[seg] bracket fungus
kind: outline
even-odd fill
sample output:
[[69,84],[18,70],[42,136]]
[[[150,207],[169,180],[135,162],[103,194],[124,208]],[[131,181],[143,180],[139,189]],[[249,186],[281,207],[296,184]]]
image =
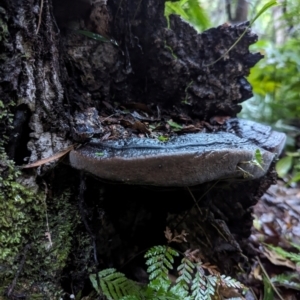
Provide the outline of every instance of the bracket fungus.
[[[285,134],[274,131],[268,126],[245,120],[232,119],[223,126],[224,130],[214,133],[204,133],[188,134],[171,138],[166,142],[145,138],[132,138],[113,141],[107,141],[93,140],[84,146],[70,153],[70,163],[72,167],[91,173],[101,179],[117,182],[139,185],[146,185],[175,187],[192,186],[213,180],[238,178],[247,179],[256,179],[265,175],[275,157],[281,152],[285,142]],[[255,163],[255,156],[258,150],[262,158],[262,164]]]

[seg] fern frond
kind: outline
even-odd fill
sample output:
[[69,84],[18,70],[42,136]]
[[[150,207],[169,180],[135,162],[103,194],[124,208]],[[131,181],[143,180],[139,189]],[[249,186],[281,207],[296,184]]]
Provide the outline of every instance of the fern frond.
[[300,252],[300,243],[299,245],[294,243],[289,243],[294,247]]
[[163,246],[156,246],[147,251],[144,258],[147,258],[146,265],[148,265],[147,271],[149,275],[150,287],[155,288],[155,290],[159,290],[161,288],[166,291],[170,287],[171,283],[168,277],[169,270],[173,269],[174,257],[179,255],[177,251],[169,247]]
[[238,281],[234,279],[229,276],[223,275],[222,274],[220,278],[222,283],[223,284],[228,287],[240,289],[244,289],[246,287],[243,284]]
[[143,295],[146,296],[142,299],[153,300],[180,300],[184,299],[185,300],[189,300],[189,298],[183,298],[179,295],[176,294],[171,291],[167,291],[161,288],[157,290],[149,286],[148,287],[145,294]]
[[207,275],[209,276],[204,275],[199,272],[197,272],[192,282],[191,291],[192,289],[192,299],[197,300],[212,300],[214,295],[215,295],[217,285],[219,278],[213,275]]
[[206,291],[208,299],[211,299],[211,296],[215,295],[217,287],[217,283],[218,285],[220,281],[218,277],[213,275],[207,275],[209,276],[205,276],[207,283],[207,289]]
[[[91,274],[90,279],[95,289],[99,295],[104,295],[110,300],[118,300],[123,298],[126,296],[130,296],[132,300],[139,299],[140,294],[142,289],[134,282],[126,278],[124,274],[119,272],[112,268],[103,270],[98,273],[98,278],[96,274]],[[100,282],[97,281],[99,277]]]
[[207,299],[206,294],[206,283],[203,279],[198,272],[195,275],[195,277],[193,279],[191,288],[192,294],[193,299],[198,300],[205,300]]
[[[295,253],[286,251],[280,247],[270,246],[272,245],[266,245],[267,247],[275,252],[279,255],[285,258],[289,259],[294,262],[296,263],[300,263],[300,253]],[[294,244],[293,246],[295,246]]]
[[284,286],[284,287],[300,291],[299,275],[296,273],[291,273],[289,274],[280,274],[271,278],[271,282],[277,286],[277,285]]
[[188,295],[190,286],[192,283],[193,276],[196,265],[192,262],[186,257],[184,257],[181,262],[177,269],[179,276],[176,281],[176,285],[171,290],[177,293],[181,292],[182,296],[186,296]]
[[135,295],[128,295],[126,296],[125,296],[119,300],[140,300],[140,298]]

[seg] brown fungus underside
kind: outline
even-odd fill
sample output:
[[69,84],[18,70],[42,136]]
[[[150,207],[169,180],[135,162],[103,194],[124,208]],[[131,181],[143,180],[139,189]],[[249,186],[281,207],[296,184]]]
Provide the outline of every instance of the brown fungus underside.
[[[86,142],[94,135],[102,141],[106,138],[115,140],[125,136],[151,135],[157,137],[150,129],[151,122],[166,123],[171,118],[197,132],[209,133],[226,131],[226,123],[235,128],[234,119],[213,123],[216,118],[234,118],[241,109],[240,103],[251,97],[251,87],[245,78],[249,74],[249,70],[263,56],[250,53],[248,47],[258,39],[249,29],[241,40],[228,54],[224,54],[246,29],[247,23],[236,26],[222,25],[199,34],[189,25],[176,16],[171,16],[169,30],[164,15],[164,0],[110,0],[106,6],[106,1],[94,1],[95,5],[87,5],[88,1],[82,0],[74,6],[68,1],[44,1],[41,15],[39,14],[41,1],[5,1],[0,11],[1,19],[9,31],[0,42],[4,57],[0,62],[0,98],[6,106],[12,101],[16,105],[13,109],[15,131],[10,131],[1,124],[0,131],[10,137],[7,149],[10,157],[22,163],[25,156],[29,156],[29,162],[47,157],[78,140]],[[185,228],[190,234],[188,247],[199,247],[208,261],[216,264],[225,272],[231,272],[243,258],[241,246],[246,243],[252,225],[252,207],[276,178],[273,159],[275,150],[267,153],[270,165],[264,176],[251,180],[214,181],[195,186],[191,190],[196,199],[202,200],[190,211],[194,203],[187,189],[164,191],[135,186],[103,184],[91,177],[87,177],[85,187],[83,178],[72,168],[62,165],[53,169],[51,175],[43,178],[49,188],[48,195],[60,190],[62,182],[70,180],[70,189],[74,190],[81,181],[78,205],[85,228],[78,228],[90,235],[94,248],[94,267],[120,266],[135,254],[151,245],[165,242],[160,238],[166,225],[180,229]],[[88,274],[80,267],[82,250],[78,239],[79,234],[71,238],[73,245],[80,245],[70,254],[64,275],[71,276],[74,289],[80,290]],[[100,34],[114,41],[104,43],[76,33],[79,28]],[[122,118],[130,109],[131,122],[140,121],[135,128],[128,128],[128,119]],[[243,134],[243,127],[233,133],[239,137]],[[38,169],[37,175],[41,175],[46,168]],[[19,148],[30,150],[24,154]],[[35,183],[35,175],[29,174]],[[212,63],[223,55],[222,60]],[[177,135],[171,131],[168,135]]]

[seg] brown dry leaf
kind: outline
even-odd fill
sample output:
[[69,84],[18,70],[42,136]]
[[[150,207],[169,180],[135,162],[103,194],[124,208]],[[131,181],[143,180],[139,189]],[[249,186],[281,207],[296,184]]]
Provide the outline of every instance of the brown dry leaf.
[[169,227],[166,227],[166,231],[165,229],[164,233],[168,243],[170,243],[172,240],[172,233]]
[[145,133],[150,134],[150,132],[146,125],[138,120],[133,123],[132,123],[129,121],[124,119],[120,121],[121,125],[125,127],[132,128],[130,129],[136,130],[142,133]]
[[127,103],[124,105],[128,108],[138,109],[145,112],[152,114],[152,110],[145,104],[144,103],[130,102],[131,103]]
[[181,121],[184,122],[192,122],[192,121],[191,117],[185,114],[181,113],[182,114],[178,114],[180,115],[178,116]]
[[173,239],[172,238],[172,242],[182,243],[183,242],[187,242],[186,237],[189,234],[184,231],[186,230],[182,230],[180,234],[178,234],[175,230],[175,235]]
[[101,123],[112,124],[117,124],[119,123],[119,119],[115,118],[111,117],[113,116],[109,116],[107,117],[100,117],[100,119]]
[[150,134],[151,133],[145,124],[139,121],[135,121],[135,123],[134,123],[132,128],[141,132],[144,133]]
[[252,273],[254,278],[260,281],[262,281],[261,270],[260,266],[261,265],[257,264],[254,269],[253,269],[251,273]]
[[199,251],[199,249],[196,249],[192,251],[193,250],[189,249],[184,253],[187,258],[191,261],[193,262],[197,262],[201,261],[201,257]]
[[134,110],[131,114],[132,117],[139,120],[144,121],[151,122],[155,122],[160,121],[160,119],[146,116],[144,116],[135,111]]
[[208,270],[208,272],[212,275],[218,275],[221,273],[218,271],[218,267],[214,265],[212,265],[209,263],[205,263],[201,265],[202,267],[203,268]]
[[279,255],[275,252],[266,248],[263,248],[263,253],[274,265],[285,266],[290,268],[294,270],[296,269],[296,265],[291,261]]
[[237,298],[237,297],[241,299],[245,299],[238,291],[237,289],[228,287],[227,286],[223,286],[221,285],[219,289],[219,294],[223,297],[220,299],[227,298]]
[[109,132],[105,134],[101,139],[101,141],[103,141],[108,140],[111,134],[111,132]]
[[182,128],[182,129],[177,132],[179,133],[192,133],[201,131],[201,129],[196,127],[193,125],[189,125]]
[[211,124],[216,124],[216,123],[220,125],[223,125],[225,122],[226,121],[231,118],[229,117],[231,116],[215,116],[211,118],[210,121]]
[[114,110],[113,106],[109,103],[105,101],[102,101],[102,104],[108,109],[113,111]]
[[184,231],[186,230],[181,230],[183,231],[179,234],[178,234],[175,229],[174,236],[173,238],[173,234],[168,226],[167,228],[166,226],[166,230],[164,231],[166,239],[167,239],[168,243],[175,242],[180,243],[184,242],[188,242],[187,241],[185,237],[189,234]]
[[42,159],[30,164],[25,165],[21,167],[23,169],[28,168],[32,168],[40,166],[53,161],[62,157],[72,150],[73,150],[75,145],[71,145],[65,149],[56,153],[52,156],[51,157]]
[[267,222],[263,223],[262,222],[262,227],[261,229],[264,234],[271,237],[275,237],[279,238],[280,236],[280,235],[276,229],[275,226],[274,221],[273,223]]

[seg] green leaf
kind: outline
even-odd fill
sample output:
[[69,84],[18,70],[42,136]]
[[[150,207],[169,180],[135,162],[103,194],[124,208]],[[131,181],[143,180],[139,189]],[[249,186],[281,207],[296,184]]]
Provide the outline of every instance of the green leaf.
[[90,274],[89,277],[93,287],[97,292],[99,295],[100,291],[100,290],[96,276],[96,274]]
[[159,135],[158,140],[162,142],[167,142],[169,139],[169,137],[161,136],[160,137]]
[[250,22],[249,26],[247,26],[243,33],[240,36],[224,54],[216,60],[205,66],[210,66],[214,64],[220,60],[228,54],[237,44],[243,37],[251,26],[266,10],[275,5],[278,5],[278,2],[274,0],[273,0],[271,1],[270,1],[266,4],[263,7],[254,17]]
[[167,121],[167,122],[171,127],[175,129],[179,129],[179,130],[183,128],[183,127],[175,122],[174,122],[171,120]]
[[255,152],[255,161],[260,165],[262,165],[263,164],[263,160],[262,155],[259,149],[258,148]]
[[99,34],[94,33],[89,31],[81,30],[77,30],[76,33],[78,33],[82,35],[86,36],[92,39],[103,42],[110,42],[110,40],[106,38]]
[[273,6],[279,5],[279,4],[276,0],[272,0],[272,1],[267,2],[254,17],[251,21],[250,23],[250,27],[265,11],[266,11]]
[[95,155],[98,156],[104,156],[104,153],[102,152],[96,152]]
[[86,36],[90,38],[98,41],[111,43],[117,46],[119,46],[117,42],[116,41],[112,39],[108,39],[103,36],[99,34],[84,30],[77,30],[76,33]]
[[282,178],[287,175],[289,171],[290,171],[292,167],[293,159],[291,156],[286,156],[279,160],[276,165],[276,170],[279,176],[280,177]]
[[264,296],[263,300],[273,300],[274,298],[274,294],[272,286],[267,277],[263,275],[264,292]]

